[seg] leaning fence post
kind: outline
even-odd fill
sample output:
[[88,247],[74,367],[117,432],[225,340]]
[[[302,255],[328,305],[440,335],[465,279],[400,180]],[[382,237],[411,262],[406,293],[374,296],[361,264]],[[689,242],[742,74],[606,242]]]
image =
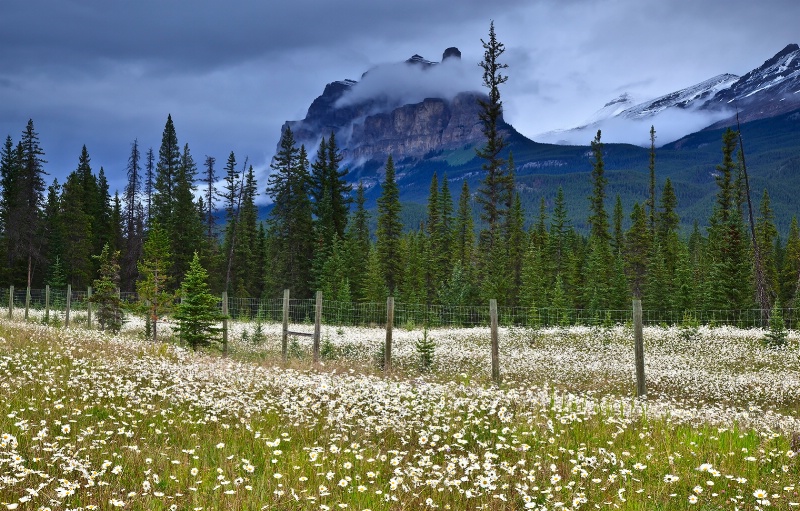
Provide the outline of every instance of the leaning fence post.
[[90,285],[87,290],[87,328],[90,329],[92,328],[92,300],[91,302],[92,294],[92,288]]
[[13,308],[14,304],[13,300],[14,290],[14,286],[12,285],[10,286],[9,287],[9,306],[8,319],[13,319]]
[[636,376],[637,384],[636,391],[637,397],[646,397],[646,391],[644,367],[643,337],[642,305],[640,299],[634,297],[633,302],[634,341],[635,343],[635,354]]
[[49,324],[50,298],[50,288],[49,284],[45,286],[45,313],[44,320],[45,318],[45,323]]
[[64,325],[67,329],[69,326],[70,317],[71,301],[71,296],[72,292],[71,288],[71,284],[68,284],[66,294],[65,317],[65,321]]
[[489,304],[490,313],[491,345],[492,380],[497,384],[500,383],[499,354],[498,327],[498,320],[497,303],[496,299],[490,299],[490,306]]
[[288,336],[289,314],[289,299],[290,293],[289,289],[284,289],[283,302],[283,317],[282,340],[282,356],[283,362],[286,362],[288,358]]
[[321,332],[322,310],[322,291],[316,291],[315,316],[315,324],[313,340],[313,362],[318,364],[320,356],[320,340]]
[[29,317],[29,313],[31,294],[29,285],[26,289],[25,310],[24,319],[27,321]]
[[394,318],[394,297],[391,296],[387,298],[387,314],[386,333],[384,355],[385,356],[384,363],[384,370],[388,372],[392,370],[392,334]]
[[223,291],[221,300],[222,311],[221,309],[222,317],[222,353],[225,358],[228,354],[228,296],[227,291]]

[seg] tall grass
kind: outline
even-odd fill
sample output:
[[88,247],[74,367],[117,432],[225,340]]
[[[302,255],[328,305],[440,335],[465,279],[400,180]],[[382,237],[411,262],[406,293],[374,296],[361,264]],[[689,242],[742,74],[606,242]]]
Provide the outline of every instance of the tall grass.
[[676,330],[647,330],[649,401],[632,398],[632,344],[624,328],[604,330],[503,331],[504,383],[497,388],[488,382],[488,342],[480,331],[434,331],[436,352],[432,372],[418,373],[413,332],[396,344],[400,370],[388,377],[372,369],[375,333],[356,331],[326,332],[335,350],[324,366],[312,367],[309,356],[281,364],[276,335],[268,331],[261,345],[233,343],[232,358],[137,340],[131,336],[113,337],[80,329],[50,329],[32,324],[0,322],[0,508],[17,509],[341,509],[364,510],[415,509],[790,509],[798,506],[798,465],[790,438],[798,423],[792,404],[798,387],[797,339],[778,352],[761,347],[754,333],[727,329],[702,331],[687,341]]

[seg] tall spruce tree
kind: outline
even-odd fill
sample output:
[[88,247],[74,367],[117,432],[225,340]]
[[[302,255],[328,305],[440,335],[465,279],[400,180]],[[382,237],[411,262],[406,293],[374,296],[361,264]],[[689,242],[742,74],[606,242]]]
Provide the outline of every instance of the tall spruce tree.
[[273,267],[273,275],[277,276],[273,284],[279,288],[272,291],[288,288],[297,297],[307,297],[311,295],[311,262],[309,256],[313,251],[311,202],[307,192],[310,182],[309,165],[304,146],[299,149],[295,146],[294,135],[288,126],[282,135],[278,151],[271,164],[272,172],[268,180],[267,193],[272,199],[274,204],[269,221]]
[[718,187],[715,205],[710,221],[708,244],[708,254],[710,269],[707,291],[707,306],[712,309],[747,309],[753,305],[753,291],[752,270],[738,190],[734,179],[737,167],[733,157],[738,143],[736,132],[729,129],[723,134],[723,162],[716,167],[717,171],[716,180]]
[[767,292],[771,302],[774,302],[775,297],[779,295],[778,270],[776,259],[775,245],[778,238],[778,233],[775,223],[774,215],[770,203],[770,198],[767,190],[765,187],[759,207],[759,215],[756,221],[755,230],[757,243],[759,247],[762,266],[764,274]]
[[454,239],[455,260],[460,262],[465,272],[469,272],[473,265],[474,237],[474,224],[472,215],[471,198],[467,181],[463,179],[462,186],[459,198],[457,214],[454,225],[453,237]]
[[120,263],[120,288],[127,292],[133,291],[135,287],[135,282],[138,275],[137,262],[141,258],[144,239],[145,212],[142,206],[141,198],[142,188],[142,168],[140,162],[141,156],[137,138],[131,145],[131,153],[128,160],[127,171],[128,178],[124,193],[124,234],[125,244]]
[[369,213],[366,209],[366,202],[363,182],[359,181],[355,200],[356,208],[349,221],[345,239],[345,257],[352,298],[356,301],[366,301],[366,291],[365,287],[366,275],[364,270],[367,266],[370,248]]
[[123,315],[121,299],[117,291],[120,279],[119,251],[114,251],[106,244],[100,254],[94,256],[99,262],[98,276],[93,282],[93,293],[91,301],[97,305],[97,319],[101,330],[108,330],[115,333],[121,329],[123,321]]
[[152,198],[153,218],[164,228],[170,230],[174,223],[173,213],[176,183],[181,165],[181,152],[172,118],[169,114],[162,135],[162,139],[155,171],[154,193]]
[[180,162],[174,176],[172,205],[170,209],[172,218],[167,230],[172,243],[172,272],[173,282],[178,282],[180,278],[188,272],[190,263],[196,250],[203,245],[203,227],[199,212],[194,199],[195,189],[194,180],[197,172],[197,168],[190,151],[188,144],[185,144],[180,157]]
[[167,232],[156,222],[151,225],[148,235],[143,247],[143,256],[138,265],[140,276],[136,286],[140,309],[145,313],[148,327],[148,333],[152,335],[152,340],[157,342],[158,324],[160,319],[171,311],[174,298],[173,293],[169,291],[170,283],[171,264],[170,242]]
[[793,216],[790,224],[780,276],[780,298],[782,303],[786,306],[792,308],[798,308],[798,291],[800,287],[800,227],[796,216]]
[[34,265],[43,261],[42,244],[42,225],[40,212],[44,202],[45,181],[43,176],[47,175],[44,169],[44,153],[39,144],[39,137],[34,128],[33,121],[29,120],[23,132],[19,146],[19,168],[20,172],[16,183],[18,196],[10,215],[15,221],[6,226],[11,238],[15,244],[14,252],[25,267],[23,275],[25,284],[30,288],[34,275]]
[[395,179],[395,170],[392,155],[388,156],[385,168],[385,175],[380,196],[377,201],[378,209],[377,238],[377,251],[386,287],[392,296],[399,291],[399,286],[402,280],[402,257],[400,243],[402,231],[402,224],[400,218],[401,205],[399,199],[399,189]]
[[607,180],[605,176],[603,153],[603,146],[601,142],[601,131],[599,130],[591,144],[594,161],[591,175],[593,192],[589,199],[590,204],[588,252],[585,272],[586,282],[583,288],[584,294],[584,302],[588,308],[596,312],[612,307],[613,293],[614,258],[611,250],[608,217],[605,208],[605,203]]

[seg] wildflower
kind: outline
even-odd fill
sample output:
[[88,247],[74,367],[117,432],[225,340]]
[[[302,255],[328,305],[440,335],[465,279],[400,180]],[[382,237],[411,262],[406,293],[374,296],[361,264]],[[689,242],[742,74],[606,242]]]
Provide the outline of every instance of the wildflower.
[[679,481],[679,477],[671,474],[666,474],[663,479],[665,483],[671,483]]
[[695,504],[698,502],[698,498],[696,495],[692,494],[693,495],[689,495],[688,500],[690,504]]

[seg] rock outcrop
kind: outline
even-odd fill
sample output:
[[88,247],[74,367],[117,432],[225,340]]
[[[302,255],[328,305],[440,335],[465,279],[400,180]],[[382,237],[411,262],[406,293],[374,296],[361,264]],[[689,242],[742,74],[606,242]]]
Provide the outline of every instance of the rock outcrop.
[[[397,162],[407,158],[418,159],[435,151],[460,148],[483,143],[478,100],[487,96],[479,91],[464,91],[449,97],[430,97],[413,103],[395,104],[379,93],[356,101],[344,101],[358,83],[352,79],[328,83],[322,95],[314,99],[304,120],[286,122],[284,127],[291,127],[298,145],[304,143],[310,154],[322,138],[334,131],[345,162],[383,161],[390,153]],[[404,62],[411,74],[418,65],[427,74],[431,67],[443,65],[415,55]],[[462,58],[458,48],[447,48],[443,54],[442,61]]]

